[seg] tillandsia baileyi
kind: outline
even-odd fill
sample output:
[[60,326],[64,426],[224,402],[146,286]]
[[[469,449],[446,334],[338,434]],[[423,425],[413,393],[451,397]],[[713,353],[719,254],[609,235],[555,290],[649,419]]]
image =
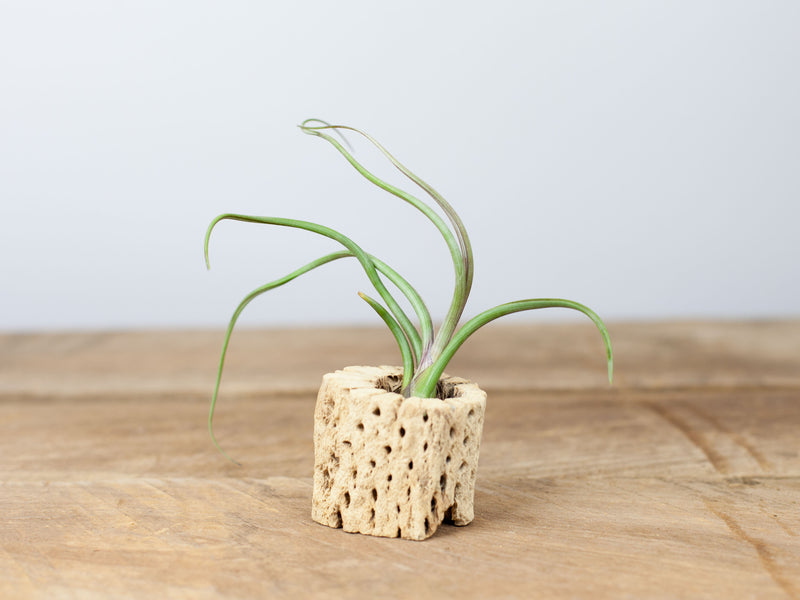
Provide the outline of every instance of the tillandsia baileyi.
[[[208,420],[209,433],[216,447],[223,453],[214,435],[212,425],[226,354],[233,329],[244,308],[257,297],[323,265],[344,258],[356,258],[383,302],[362,292],[358,294],[379,316],[389,328],[399,346],[403,365],[401,392],[404,397],[432,398],[436,396],[438,383],[447,365],[461,345],[478,329],[499,317],[522,311],[554,307],[576,310],[589,317],[601,333],[606,348],[609,383],[613,374],[613,359],[609,334],[600,317],[588,307],[570,300],[554,298],[524,299],[506,303],[483,311],[458,327],[472,286],[474,265],[471,244],[462,220],[452,207],[436,190],[405,167],[377,141],[363,131],[345,125],[333,125],[318,119],[308,119],[299,126],[302,132],[321,138],[329,143],[364,177],[378,187],[410,204],[425,215],[441,233],[451,254],[455,275],[455,284],[451,303],[441,326],[435,331],[428,307],[411,284],[387,264],[364,250],[350,238],[335,230],[320,224],[295,219],[226,213],[215,218],[207,229],[204,245],[206,264],[210,269],[208,250],[210,235],[220,221],[229,220],[296,228],[329,238],[341,244],[343,249],[323,256],[282,277],[255,289],[240,302],[230,319],[224,339]],[[430,205],[411,194],[379,178],[358,162],[343,144],[342,130],[361,135],[377,148],[389,162],[433,200],[445,216],[446,220]],[[418,325],[414,324],[385,286],[384,280],[388,280],[403,294],[416,314]],[[340,139],[333,137],[331,133],[339,134]]]

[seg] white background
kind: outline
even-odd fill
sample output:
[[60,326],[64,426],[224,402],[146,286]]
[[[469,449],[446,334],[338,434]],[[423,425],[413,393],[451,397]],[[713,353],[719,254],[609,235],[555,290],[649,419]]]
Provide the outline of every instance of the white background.
[[[207,222],[224,211],[302,218],[336,227],[403,273],[426,297],[436,318],[444,317],[452,285],[449,256],[436,230],[411,208],[368,184],[324,141],[302,134],[294,125],[311,116],[366,129],[452,202],[470,230],[476,256],[475,286],[467,314],[513,299],[558,295],[587,303],[608,320],[683,318],[770,318],[800,315],[800,283],[797,270],[800,179],[800,2],[352,2],[0,1],[0,330],[221,326],[247,291],[337,247],[306,232],[224,222],[211,238],[212,271],[205,271],[201,247]],[[355,292],[373,293],[356,263],[339,261],[252,304],[242,323],[280,325],[378,322]],[[377,172],[401,183],[379,157],[358,143],[356,155]]]

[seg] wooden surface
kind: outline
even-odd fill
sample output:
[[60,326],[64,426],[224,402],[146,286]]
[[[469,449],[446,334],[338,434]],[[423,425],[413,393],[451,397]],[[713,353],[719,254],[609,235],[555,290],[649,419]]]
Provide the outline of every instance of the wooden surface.
[[445,526],[425,543],[352,535],[315,524],[310,518],[313,405],[321,374],[345,365],[395,363],[398,359],[389,334],[372,329],[244,331],[234,336],[217,419],[218,440],[244,466],[236,467],[217,455],[206,434],[205,418],[222,332],[172,332],[0,335],[0,598],[573,598],[800,598],[800,321],[749,323],[629,323],[610,326],[618,361],[614,387],[605,384],[602,344],[591,325],[494,326],[474,336],[448,371],[478,381],[489,393],[476,496],[476,520],[466,528]]

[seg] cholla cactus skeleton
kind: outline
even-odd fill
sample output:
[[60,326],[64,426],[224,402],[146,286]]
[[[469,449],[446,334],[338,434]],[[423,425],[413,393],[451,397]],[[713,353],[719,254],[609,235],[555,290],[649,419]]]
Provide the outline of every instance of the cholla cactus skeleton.
[[[357,171],[373,184],[412,205],[426,216],[442,234],[451,255],[455,274],[455,285],[450,307],[439,329],[435,331],[430,313],[422,298],[409,283],[388,265],[365,251],[351,239],[331,228],[311,222],[277,217],[266,217],[227,213],[216,217],[208,227],[205,238],[205,255],[207,267],[209,238],[216,224],[225,219],[302,229],[338,241],[344,249],[321,257],[276,280],[255,289],[242,300],[232,315],[225,336],[208,421],[209,431],[215,445],[219,448],[213,433],[212,422],[227,350],[233,329],[244,308],[255,298],[268,291],[281,286],[318,267],[342,258],[352,257],[358,260],[372,285],[386,305],[362,292],[358,293],[378,314],[391,331],[400,349],[403,365],[402,394],[406,397],[430,398],[435,396],[438,382],[446,366],[466,339],[484,325],[498,318],[512,313],[542,308],[557,307],[572,309],[583,313],[594,322],[601,334],[606,348],[609,382],[613,373],[613,359],[609,335],[600,317],[586,306],[570,300],[551,298],[527,299],[506,303],[484,311],[458,327],[471,289],[473,277],[473,256],[469,238],[462,221],[450,204],[434,189],[404,166],[371,136],[357,129],[341,125],[332,125],[317,119],[308,119],[299,126],[304,133],[322,138],[335,147]],[[340,135],[342,130],[354,132],[366,138],[402,173],[426,193],[440,208],[447,218],[449,224],[429,205],[407,192],[380,179],[360,164],[342,144],[327,132],[335,132]],[[383,278],[387,279],[403,293],[416,314],[419,325],[415,326],[386,287]]]

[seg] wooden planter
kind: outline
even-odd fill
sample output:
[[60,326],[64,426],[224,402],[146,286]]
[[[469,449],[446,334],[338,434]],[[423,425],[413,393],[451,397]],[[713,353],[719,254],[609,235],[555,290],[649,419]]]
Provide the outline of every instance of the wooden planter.
[[348,367],[324,376],[316,404],[314,433],[315,459],[312,518],[321,524],[370,535],[421,540],[431,536],[445,519],[456,525],[468,525],[473,519],[474,488],[487,394],[476,385],[460,378],[446,377],[439,382],[439,398],[403,398],[398,392],[403,370],[398,367]]

